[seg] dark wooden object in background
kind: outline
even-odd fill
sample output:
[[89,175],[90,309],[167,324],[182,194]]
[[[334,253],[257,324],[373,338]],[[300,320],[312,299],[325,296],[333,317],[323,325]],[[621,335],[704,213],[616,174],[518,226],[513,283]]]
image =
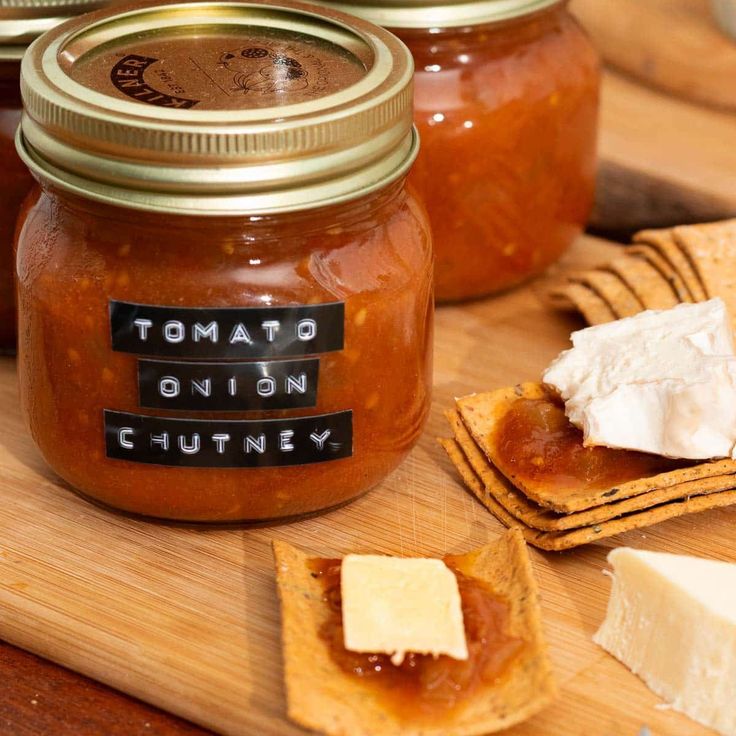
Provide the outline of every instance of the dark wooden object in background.
[[604,81],[601,116],[600,159],[597,200],[592,222],[594,229],[624,242],[632,231],[643,228],[724,219],[736,215],[736,43],[719,30],[711,16],[709,0],[572,0],[570,7],[589,32],[608,68]]
[[592,220],[592,227],[623,241],[632,230],[722,219],[736,216],[736,114],[719,111],[685,101],[647,87],[608,69],[604,75],[599,144],[600,159],[596,205]]

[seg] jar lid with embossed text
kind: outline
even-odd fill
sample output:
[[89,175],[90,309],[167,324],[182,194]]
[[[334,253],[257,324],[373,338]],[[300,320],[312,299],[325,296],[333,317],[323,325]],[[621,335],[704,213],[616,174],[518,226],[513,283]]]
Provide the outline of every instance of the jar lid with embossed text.
[[28,45],[40,35],[67,19],[101,7],[107,4],[104,0],[0,0],[0,61],[20,60]]
[[61,25],[32,44],[22,63],[21,86],[25,110],[17,141],[19,153],[35,175],[61,189],[97,201],[146,210],[199,215],[256,214],[308,209],[352,199],[376,190],[404,175],[417,155],[418,139],[412,125],[412,60],[408,49],[393,35],[369,23],[333,10],[299,3],[253,1],[141,3],[111,7]]

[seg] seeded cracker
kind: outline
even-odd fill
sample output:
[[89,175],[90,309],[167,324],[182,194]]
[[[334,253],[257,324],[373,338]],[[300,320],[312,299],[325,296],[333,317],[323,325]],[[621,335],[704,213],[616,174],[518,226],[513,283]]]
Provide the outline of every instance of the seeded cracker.
[[473,695],[463,710],[457,711],[448,719],[421,725],[400,722],[369,685],[342,671],[332,660],[327,647],[318,632],[327,615],[320,581],[311,576],[308,566],[309,556],[289,544],[277,541],[273,543],[278,589],[281,602],[285,678],[289,717],[300,725],[333,736],[471,736],[498,731],[525,720],[549,704],[557,693],[541,630],[537,588],[521,533],[513,530],[485,547],[454,559],[463,573],[487,583],[511,604],[511,633],[524,639],[527,644],[499,683],[490,683]]
[[[651,526],[666,520],[693,513],[732,505],[736,503],[736,491],[725,491],[667,503],[649,510],[628,515],[617,519],[578,529],[559,532],[544,532],[532,529],[521,522],[510,514],[490,496],[486,496],[484,503],[497,519],[507,527],[519,529],[527,543],[546,551],[562,551],[598,541],[628,531]],[[439,441],[466,484],[474,494],[480,498],[483,493],[483,484],[468,463],[457,442],[451,438]]]
[[723,460],[694,464],[622,483],[613,488],[604,488],[595,490],[571,487],[567,489],[549,488],[543,482],[533,483],[514,477],[513,468],[504,468],[494,445],[494,434],[497,424],[514,401],[525,398],[538,399],[548,397],[541,384],[528,383],[523,385],[465,397],[457,400],[457,407],[465,425],[475,441],[493,465],[500,471],[529,499],[548,509],[565,514],[597,507],[619,499],[623,499],[697,480],[736,473],[736,460]]
[[646,230],[636,233],[633,238],[634,243],[644,243],[652,246],[680,277],[685,284],[693,301],[699,302],[707,299],[705,291],[690,262],[675,242],[673,234],[671,229],[660,229],[658,230]]
[[560,514],[542,507],[525,497],[491,464],[475,443],[464,425],[457,411],[449,410],[446,416],[453,430],[454,438],[470,466],[481,483],[480,490],[470,489],[487,508],[486,500],[489,495],[511,515],[530,528],[542,531],[561,531],[588,526],[611,520],[635,511],[641,511],[674,500],[736,488],[736,475],[726,475],[689,482],[651,491],[628,499],[619,500],[587,510],[565,514]]
[[569,308],[568,304],[582,313],[585,320],[592,325],[607,323],[615,320],[616,316],[610,306],[600,297],[588,287],[582,284],[574,283],[568,283],[551,292],[550,296],[553,300],[557,300],[559,307],[561,301],[563,308]]
[[617,318],[622,318],[635,315],[642,311],[643,305],[629,288],[616,274],[598,270],[592,270],[578,274],[569,275],[570,282],[581,283],[587,286],[602,298],[610,307]]
[[658,310],[667,309],[677,306],[680,302],[671,286],[657,269],[644,259],[626,256],[615,259],[604,267],[613,272],[624,282],[640,301],[644,309],[654,309]]
[[657,270],[667,282],[670,286],[675,294],[679,303],[693,303],[693,298],[684,282],[680,276],[673,268],[669,262],[662,256],[656,248],[651,245],[644,243],[638,243],[626,248],[627,257],[644,260]]
[[672,229],[675,241],[691,263],[702,284],[708,299],[717,296],[724,300],[731,315],[736,315],[736,220],[689,226],[680,226]]

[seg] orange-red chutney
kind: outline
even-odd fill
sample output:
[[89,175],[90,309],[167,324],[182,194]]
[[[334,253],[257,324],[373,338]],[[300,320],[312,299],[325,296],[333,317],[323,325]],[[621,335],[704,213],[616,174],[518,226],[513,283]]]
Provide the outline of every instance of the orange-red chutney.
[[638,452],[600,447],[584,447],[582,432],[570,423],[564,412],[564,407],[551,397],[547,399],[519,399],[513,402],[501,419],[491,440],[496,452],[496,465],[505,475],[526,486],[538,486],[548,490],[555,489],[606,490],[626,482],[651,476],[688,465],[686,462]]
[[32,186],[33,180],[29,171],[17,155],[14,142],[15,133],[21,118],[22,106],[19,87],[19,72],[20,62],[14,61],[0,62],[0,168],[3,172],[0,176],[0,351],[14,349],[16,329],[14,278],[13,238],[20,205]]
[[599,78],[599,58],[584,32],[562,3],[548,10],[506,22],[439,31],[392,29],[409,47],[415,59],[415,118],[423,145],[409,178],[427,205],[433,230],[436,259],[436,292],[438,300],[458,300],[487,294],[513,285],[541,271],[560,256],[582,230],[593,202]]
[[399,717],[414,720],[442,718],[456,712],[480,687],[502,679],[524,648],[524,640],[509,633],[510,609],[509,603],[497,595],[484,582],[466,576],[454,566],[452,556],[444,560],[457,577],[461,598],[469,656],[468,660],[456,660],[444,655],[437,657],[409,653],[400,666],[393,665],[388,655],[351,652],[345,649],[342,622],[342,607],[340,573],[341,561],[337,559],[315,559],[310,561],[311,574],[320,579],[329,613],[320,630],[320,635],[327,644],[332,658],[344,672],[364,682],[366,686],[378,689],[386,705]]
[[[379,482],[401,462],[417,439],[427,415],[430,400],[432,323],[431,244],[424,210],[399,181],[381,191],[347,203],[301,213],[256,217],[193,217],[148,213],[95,203],[45,188],[25,203],[18,238],[18,287],[20,312],[19,365],[21,399],[33,437],[49,465],[74,488],[106,505],[143,515],[179,520],[226,521],[283,518],[322,510],[350,500]],[[320,356],[318,403],[315,408],[265,412],[196,412],[197,419],[247,419],[291,417],[353,410],[353,457],[305,465],[255,468],[193,468],[151,465],[106,457],[103,409],[178,418],[182,413],[139,408],[136,356],[111,350],[109,300],[182,307],[258,307],[345,301],[345,349]]]

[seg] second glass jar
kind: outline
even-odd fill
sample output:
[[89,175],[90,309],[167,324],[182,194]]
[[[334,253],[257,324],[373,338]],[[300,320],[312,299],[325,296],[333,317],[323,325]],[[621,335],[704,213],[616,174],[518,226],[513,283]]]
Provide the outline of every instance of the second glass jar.
[[331,4],[389,28],[407,44],[415,59],[415,118],[423,148],[409,179],[427,205],[432,226],[436,261],[435,278],[437,300],[449,301],[478,297],[510,287],[540,272],[560,257],[583,228],[593,204],[599,85],[599,59],[586,34],[560,0],[485,0],[454,4],[351,1]]

